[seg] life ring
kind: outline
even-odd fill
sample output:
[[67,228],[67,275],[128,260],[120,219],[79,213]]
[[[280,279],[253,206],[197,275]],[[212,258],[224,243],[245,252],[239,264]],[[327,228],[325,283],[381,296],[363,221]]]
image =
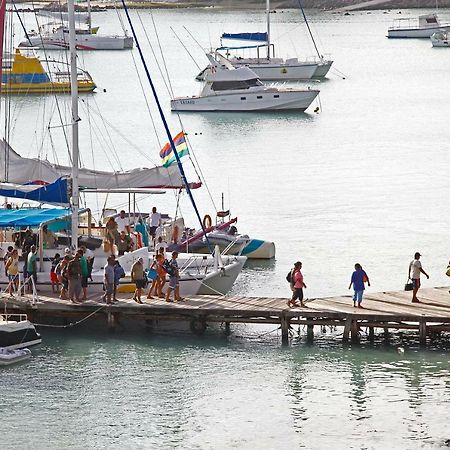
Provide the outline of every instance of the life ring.
[[172,242],[177,243],[178,243],[179,232],[179,228],[178,226],[174,226],[172,233]]
[[136,247],[137,249],[142,248],[143,244],[142,243],[142,236],[140,232],[136,232],[134,233],[136,240]]
[[203,219],[203,222],[202,222],[205,229],[210,228],[212,225],[212,220],[210,215],[206,214]]

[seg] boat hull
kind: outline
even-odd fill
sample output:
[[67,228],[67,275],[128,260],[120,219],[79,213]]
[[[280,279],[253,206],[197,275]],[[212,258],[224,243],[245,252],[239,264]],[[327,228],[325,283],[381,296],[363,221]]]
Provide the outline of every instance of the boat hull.
[[267,91],[255,93],[245,92],[206,96],[204,97],[182,97],[171,100],[171,111],[178,111],[259,111],[288,110],[305,111],[311,104],[317,96],[320,91],[311,89],[300,91]]
[[[88,35],[77,36],[76,43],[77,50],[121,50],[133,48],[133,38],[126,36],[104,36],[92,34]],[[41,38],[35,37],[37,38],[30,38],[30,41],[24,41],[20,43],[19,47],[31,47],[48,50],[69,50],[69,42],[63,39],[47,37]]]
[[255,72],[260,80],[267,81],[269,80],[274,81],[279,81],[284,80],[288,81],[301,80],[308,80],[314,77],[319,65],[313,62],[308,64],[308,62],[289,65],[290,64],[245,64],[239,63],[235,60],[232,61],[234,67],[239,67],[246,65]]
[[9,350],[0,347],[0,366],[5,366],[20,362],[31,358],[31,352],[29,349]]
[[10,350],[20,349],[40,344],[42,340],[40,334],[37,333],[33,325],[27,319],[19,322],[10,321],[6,322],[0,322],[0,347]]
[[407,28],[389,29],[387,37],[390,38],[430,38],[433,33],[444,31],[450,31],[450,25],[446,26],[438,26],[422,28]]
[[324,78],[328,73],[333,63],[333,61],[329,60],[324,60],[318,64],[315,72],[313,76],[313,78],[317,79],[318,78]]
[[[70,83],[66,82],[61,83],[55,82],[51,82],[47,83],[1,83],[1,93],[16,94],[44,94],[57,93],[70,94]],[[94,91],[96,87],[95,83],[87,81],[78,83],[78,93],[86,93]]]
[[241,254],[249,259],[271,259],[275,257],[275,244],[272,242],[255,239],[251,239],[247,246],[243,249]]

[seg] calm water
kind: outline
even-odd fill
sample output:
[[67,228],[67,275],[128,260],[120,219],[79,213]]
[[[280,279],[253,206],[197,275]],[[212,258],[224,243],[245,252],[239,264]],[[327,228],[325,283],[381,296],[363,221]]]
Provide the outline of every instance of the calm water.
[[[321,112],[246,114],[183,114],[181,118],[216,204],[223,191],[241,232],[277,242],[276,262],[249,264],[238,280],[233,292],[252,295],[288,295],[285,274],[294,260],[303,260],[308,297],[345,293],[353,264],[359,261],[371,276],[373,291],[403,288],[411,255],[418,249],[430,278],[423,286],[448,285],[445,268],[450,255],[449,238],[449,94],[450,49],[432,49],[429,41],[386,40],[385,33],[396,13],[372,12],[344,16],[327,13],[310,14],[313,29],[318,32],[320,48],[332,54],[336,68],[347,75],[345,80],[332,73],[327,81],[319,84]],[[389,346],[343,347],[328,334],[310,348],[297,339],[289,349],[281,349],[277,335],[264,328],[236,326],[230,339],[213,329],[203,340],[186,335],[157,337],[145,334],[109,336],[87,332],[56,333],[44,331],[44,343],[29,363],[2,371],[5,389],[1,406],[4,448],[43,447],[231,448],[438,448],[449,437],[449,355],[447,346],[436,342],[427,350],[419,351],[415,342],[396,340]],[[79,58],[100,87],[96,94],[83,97],[81,130],[82,156],[84,165],[108,170],[158,163],[158,145],[134,70],[132,53],[85,53]],[[261,30],[262,13],[198,10],[194,11],[155,11],[154,16],[175,95],[197,94],[199,86],[193,79],[198,70],[171,32],[170,25],[184,39],[201,68],[207,61],[183,29],[183,24],[193,32],[202,46],[214,45],[222,31]],[[53,148],[48,137],[41,143],[55,99],[15,98],[12,144],[24,156],[44,156],[66,164],[67,156],[60,129],[52,129]],[[279,56],[313,55],[296,10],[273,15],[273,35]],[[180,129],[177,116],[169,112],[169,97],[152,57],[151,68],[174,134]],[[173,195],[140,199],[138,208],[147,211],[153,206],[173,214],[175,206]],[[95,17],[103,32],[117,30],[114,11]],[[195,193],[202,214],[214,211],[205,188]],[[159,53],[149,11],[139,13],[155,49]],[[187,223],[195,223],[192,209],[184,198],[180,204]],[[26,416],[28,430],[17,443],[17,426]],[[86,199],[94,210],[102,209],[104,197]],[[122,205],[127,199],[109,197],[108,205]],[[108,132],[116,150],[107,149]],[[403,356],[396,352],[398,344],[406,347]],[[405,12],[401,17],[418,15],[421,11]],[[104,127],[99,114],[115,128]],[[166,142],[158,122],[157,127],[161,142]],[[141,36],[143,46],[149,54],[149,44]],[[132,146],[120,136],[124,135],[137,146]]]

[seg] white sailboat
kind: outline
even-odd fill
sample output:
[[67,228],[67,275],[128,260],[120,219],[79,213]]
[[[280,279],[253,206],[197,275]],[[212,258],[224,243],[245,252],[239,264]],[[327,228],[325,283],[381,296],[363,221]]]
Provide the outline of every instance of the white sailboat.
[[[234,46],[225,46],[221,45],[216,51],[222,51],[235,68],[247,66],[257,74],[261,81],[272,80],[276,81],[283,80],[289,81],[302,80],[307,80],[313,78],[322,78],[326,76],[333,62],[332,60],[326,59],[319,53],[312,34],[305,14],[302,7],[302,11],[304,19],[318,56],[305,61],[297,58],[291,58],[285,59],[275,57],[275,47],[271,41],[270,14],[270,0],[266,0],[266,11],[267,27],[265,32],[259,33],[224,33],[221,37],[221,43],[223,39],[230,40],[250,42],[258,43],[254,45]],[[230,51],[240,50],[245,49],[255,49],[257,54],[256,57],[243,57],[236,55],[232,55]],[[196,76],[196,80],[202,81],[206,69]],[[266,55],[260,55],[260,49],[266,49]]]
[[[37,31],[35,30],[28,32],[24,29],[25,33],[25,39],[18,45],[21,47],[31,47],[48,50],[54,50],[69,49],[69,27],[64,24],[68,19],[67,13],[61,12],[46,11],[46,13],[53,13],[49,17],[54,17],[59,22],[51,22],[45,25],[41,25]],[[126,34],[122,35],[117,34],[111,35],[98,34],[99,27],[92,27],[92,21],[90,0],[88,0],[88,9],[87,13],[75,13],[78,14],[87,14],[84,21],[88,27],[79,27],[75,28],[75,40],[77,50],[116,50],[131,49],[133,46],[133,37]],[[84,19],[83,15],[80,20]]]
[[267,87],[262,83],[257,75],[250,67],[244,66],[235,68],[224,56],[216,52],[215,54],[207,54],[210,63],[204,75],[205,80],[200,95],[188,97],[178,97],[171,100],[171,111],[259,111],[282,110],[292,110],[305,111],[319,94],[319,90],[307,89]]

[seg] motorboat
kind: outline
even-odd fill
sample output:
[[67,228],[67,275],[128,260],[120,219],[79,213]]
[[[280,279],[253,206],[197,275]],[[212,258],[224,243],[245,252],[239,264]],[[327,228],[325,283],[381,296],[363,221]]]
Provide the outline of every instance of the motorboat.
[[[18,47],[13,55],[5,55],[2,62],[1,92],[4,94],[9,93],[13,94],[70,93],[70,80],[68,71],[64,67],[60,67],[62,63],[58,63],[54,61],[47,61],[48,65],[55,65],[55,70],[49,72],[45,70],[43,65],[33,49],[20,49]],[[78,92],[92,92],[97,86],[88,72],[78,70],[77,76]]]
[[[270,25],[270,0],[266,0],[266,32],[260,32],[228,33],[223,33],[220,39],[222,45],[215,51],[225,52],[225,56],[231,63],[235,67],[247,66],[257,74],[258,78],[262,81],[293,81],[325,78],[333,63],[331,59],[327,58],[320,54],[308,23],[306,15],[302,5],[300,6],[306,26],[318,55],[303,61],[297,58],[289,58],[285,59],[275,57],[275,45],[271,42]],[[252,49],[256,51],[256,57],[243,57],[239,55],[232,55],[231,52],[248,50]],[[244,45],[224,46],[223,40],[239,41],[244,42]],[[196,79],[203,82],[206,68],[197,75]]]
[[171,102],[171,111],[255,111],[290,110],[305,111],[319,94],[319,90],[309,88],[305,89],[295,88],[280,88],[273,86],[265,86],[253,70],[246,66],[236,68],[220,53],[216,52],[207,54],[210,63],[204,77],[203,87],[199,96],[173,98]]
[[40,344],[42,340],[40,334],[36,332],[34,325],[28,320],[26,314],[8,314],[0,314],[0,347],[6,350],[14,350],[21,349],[35,345]]
[[0,366],[5,366],[20,362],[26,360],[30,359],[32,355],[30,350],[26,348],[22,349],[12,350],[0,347]]
[[436,13],[432,13],[430,14],[421,15],[416,19],[406,18],[396,19],[393,25],[388,30],[387,38],[430,38],[435,33],[443,31],[450,31],[450,23],[441,23]]
[[[133,37],[125,35],[106,35],[98,34],[98,28],[92,28],[88,27],[87,29],[77,28],[75,31],[76,44],[77,50],[116,50],[131,49],[133,46]],[[50,25],[42,29],[38,32],[31,32],[27,33],[26,37],[19,45],[19,47],[32,47],[40,49],[53,50],[69,50],[69,31],[68,27],[63,25],[55,26]]]
[[432,47],[449,47],[450,45],[450,33],[447,31],[441,31],[434,33],[431,36]]

